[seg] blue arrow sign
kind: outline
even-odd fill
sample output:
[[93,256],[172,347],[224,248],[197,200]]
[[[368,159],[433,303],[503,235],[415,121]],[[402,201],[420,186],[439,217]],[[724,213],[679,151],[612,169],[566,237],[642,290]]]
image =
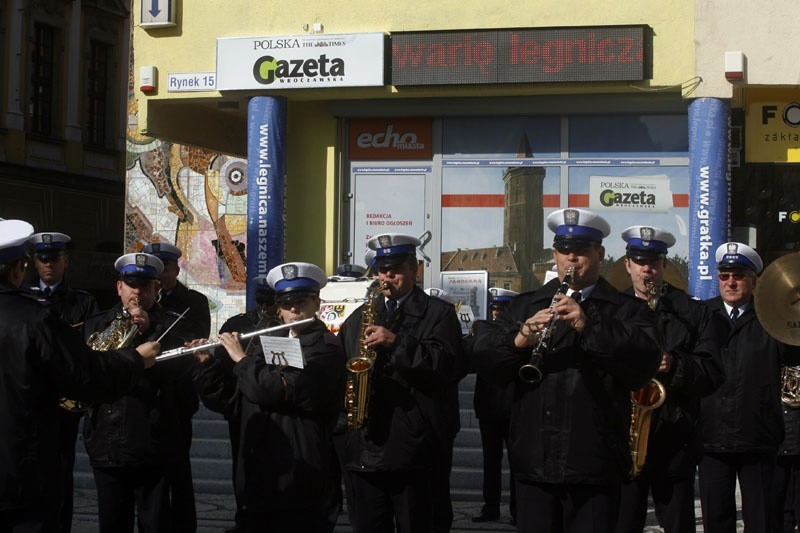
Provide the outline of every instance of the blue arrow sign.
[[153,17],[157,17],[158,15],[161,11],[159,8],[158,4],[158,0],[151,0],[151,8],[149,12]]

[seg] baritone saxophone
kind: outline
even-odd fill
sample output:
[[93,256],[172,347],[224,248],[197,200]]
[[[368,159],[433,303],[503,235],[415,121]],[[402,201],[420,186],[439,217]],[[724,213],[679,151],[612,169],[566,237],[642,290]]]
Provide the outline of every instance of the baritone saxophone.
[[[666,390],[663,384],[652,378],[645,386],[631,393],[631,400],[632,406],[629,439],[632,463],[631,477],[637,477],[645,465],[650,428],[653,411],[662,405],[666,398]],[[647,303],[651,310],[655,310],[657,299],[661,294],[664,285],[657,285],[651,277],[644,280],[647,296]]]
[[368,298],[362,313],[359,334],[359,350],[357,355],[349,359],[346,363],[346,368],[348,372],[345,395],[345,408],[347,412],[347,420],[348,428],[358,429],[364,426],[368,417],[369,401],[371,393],[371,374],[377,355],[375,349],[367,348],[364,342],[367,336],[366,330],[376,322],[376,303],[381,292],[387,288],[388,284],[380,283],[368,292]]

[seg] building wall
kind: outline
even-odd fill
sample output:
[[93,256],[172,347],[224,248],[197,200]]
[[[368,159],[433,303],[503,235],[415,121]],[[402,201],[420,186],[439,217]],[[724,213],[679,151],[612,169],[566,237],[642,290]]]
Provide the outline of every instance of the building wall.
[[[160,88],[147,94],[135,89],[138,133],[245,157],[246,98],[259,94],[284,96],[288,101],[286,216],[286,258],[316,262],[333,274],[339,248],[343,168],[338,151],[341,147],[339,112],[331,109],[332,100],[355,102],[349,109],[359,108],[357,102],[380,99],[385,104],[382,114],[397,113],[404,101],[427,99],[449,103],[466,96],[489,102],[494,98],[591,93],[642,95],[644,90],[680,92],[679,86],[691,80],[694,72],[693,39],[694,4],[684,1],[670,1],[653,4],[602,2],[587,10],[585,2],[509,2],[500,9],[475,0],[416,3],[389,1],[364,2],[315,0],[298,4],[266,4],[234,0],[223,3],[215,2],[193,3],[176,1],[178,26],[174,28],[143,29],[139,24],[140,13],[134,13],[134,39],[136,71],[142,65],[157,66]],[[177,93],[165,90],[167,73],[210,72],[216,70],[216,39],[227,37],[301,35],[309,32],[314,22],[322,25],[324,34],[423,30],[474,29],[645,24],[652,26],[652,77],[641,82],[500,85],[433,87],[392,87],[290,90],[251,92],[242,91]],[[376,116],[374,108],[363,116]]]
[[[91,290],[103,305],[115,297],[113,262],[123,248],[125,149],[124,135],[126,119],[125,107],[130,37],[129,5],[119,0],[9,0],[0,4],[0,168],[0,217],[24,219],[32,223],[36,231],[59,231],[71,235],[73,247],[67,276],[73,286]],[[36,131],[32,99],[37,92],[32,81],[36,41],[34,34],[37,23],[53,29],[52,126],[48,131]],[[89,142],[88,135],[90,78],[99,80],[106,87],[103,126],[105,134],[101,140]],[[89,73],[92,42],[104,44],[109,52],[106,78]]]
[[[738,99],[735,89],[745,84],[756,85],[797,86],[800,82],[795,51],[800,45],[800,35],[796,30],[796,21],[800,15],[800,4],[791,0],[780,0],[759,3],[755,13],[753,3],[742,0],[734,0],[723,2],[696,2],[695,22],[696,62],[696,71],[703,81],[692,96],[703,97],[732,98]],[[732,83],[724,78],[724,55],[725,51],[742,51],[746,58],[746,75],[743,81]]]

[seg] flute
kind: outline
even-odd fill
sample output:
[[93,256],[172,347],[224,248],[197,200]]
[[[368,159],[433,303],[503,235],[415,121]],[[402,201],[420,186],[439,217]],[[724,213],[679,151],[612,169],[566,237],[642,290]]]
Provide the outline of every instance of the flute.
[[[165,351],[156,357],[156,361],[162,361],[174,358],[215,347],[221,345],[221,341],[219,340],[192,347],[183,347]],[[294,322],[266,328],[250,332],[239,336],[240,340],[262,335],[268,334],[279,331],[300,326],[314,322],[317,317],[313,317]]]

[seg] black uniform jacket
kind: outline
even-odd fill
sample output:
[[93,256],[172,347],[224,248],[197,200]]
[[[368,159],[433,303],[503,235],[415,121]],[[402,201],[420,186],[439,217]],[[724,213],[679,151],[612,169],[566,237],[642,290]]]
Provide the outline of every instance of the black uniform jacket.
[[[442,450],[452,439],[457,422],[448,394],[455,379],[457,361],[461,348],[461,329],[453,304],[429,296],[415,286],[412,291],[396,312],[391,323],[385,323],[385,296],[379,295],[375,301],[375,309],[378,314],[377,325],[384,325],[398,336],[392,347],[381,347],[376,350],[376,360],[370,372],[370,386],[372,393],[369,402],[367,422],[363,428],[347,431],[345,439],[345,463],[348,470],[363,472],[427,469],[433,467]],[[339,334],[348,358],[359,356],[363,304],[346,319]]]
[[236,479],[237,500],[245,510],[253,512],[322,512],[333,491],[330,474],[332,457],[330,445],[331,434],[344,394],[345,359],[336,337],[328,331],[323,322],[318,320],[298,336],[305,361],[304,369],[267,364],[259,344],[254,353],[234,365],[232,373],[223,358],[230,359],[219,352],[194,370],[195,383],[205,405],[236,420],[235,427],[239,428],[239,439]]
[[[175,387],[175,383],[191,372],[194,362],[193,356],[186,356],[155,363],[153,367],[145,371],[134,387],[124,396],[112,402],[96,404],[88,412],[84,420],[84,442],[93,467],[133,467],[165,464],[169,460],[180,428],[172,391]],[[158,339],[177,317],[174,313],[167,312],[156,303],[149,311],[150,329],[134,337],[133,345]],[[119,302],[115,307],[87,319],[85,330],[87,339],[93,332],[104,331],[121,310]],[[179,322],[161,341],[162,351],[183,346],[191,338]]]
[[543,380],[537,385],[529,385],[519,380],[518,370],[530,360],[531,348],[515,349],[514,340],[520,324],[541,309],[549,307],[560,282],[554,279],[537,291],[520,294],[512,301],[509,312],[495,322],[478,322],[475,327],[475,361],[479,375],[500,386],[515,383],[515,397],[511,415],[510,440],[511,465],[517,479],[545,483],[604,485],[625,479],[630,467],[629,434],[631,411],[630,391],[640,388],[654,376],[661,358],[655,315],[644,302],[620,293],[601,277],[589,298],[580,304],[587,318],[586,328],[580,333],[562,324],[558,324],[543,355]]
[[87,317],[97,314],[100,310],[93,295],[85,291],[71,288],[68,284],[66,280],[62,281],[49,297],[46,297],[39,287],[39,279],[35,278],[28,287],[33,295],[41,300],[50,302],[58,311],[62,320],[75,327],[80,327]]
[[0,344],[3,348],[3,355],[0,359],[0,496],[0,509],[54,510],[58,508],[61,496],[59,476],[59,431],[62,425],[56,422],[62,410],[57,404],[60,396],[89,401],[97,401],[121,394],[137,381],[143,371],[141,359],[132,349],[109,353],[92,352],[78,333],[60,319],[52,306],[39,302],[26,291],[0,283]]
[[705,452],[730,453],[775,453],[784,437],[783,415],[780,397],[781,385],[781,365],[788,352],[793,352],[794,348],[786,345],[771,337],[762,327],[754,311],[753,300],[734,325],[730,322],[722,297],[716,297],[706,302],[724,325],[722,335],[722,357],[725,368],[726,381],[711,395],[702,400],[703,442]]
[[186,324],[186,328],[192,332],[192,339],[209,338],[211,325],[209,303],[207,297],[197,291],[189,289],[179,281],[169,294],[163,292],[159,302],[164,309],[175,312],[179,315],[189,309],[183,320]]
[[[664,293],[660,296],[655,310],[659,329],[664,341],[663,351],[671,355],[673,360],[670,370],[665,373],[659,372],[655,377],[666,388],[666,398],[664,404],[654,412],[648,444],[647,461],[649,465],[669,470],[674,475],[692,475],[701,455],[702,447],[700,436],[700,399],[714,391],[724,380],[724,371],[720,349],[720,341],[724,325],[703,302],[692,299],[686,292],[664,283]],[[628,293],[633,295],[633,288]]]

